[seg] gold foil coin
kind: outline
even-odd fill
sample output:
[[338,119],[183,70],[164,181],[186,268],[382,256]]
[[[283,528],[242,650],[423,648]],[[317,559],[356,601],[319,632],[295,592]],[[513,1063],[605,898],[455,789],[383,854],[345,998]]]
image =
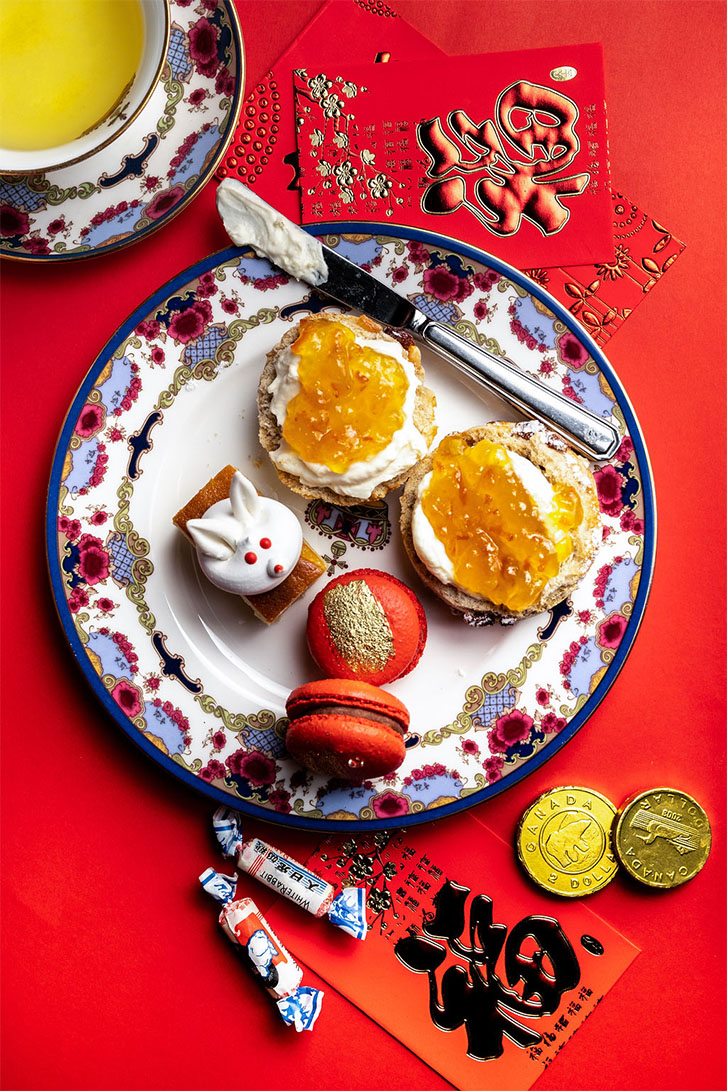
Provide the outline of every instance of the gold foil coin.
[[666,889],[678,886],[694,877],[706,863],[711,847],[711,832],[709,820],[704,810],[692,797],[678,790],[667,788],[657,788],[639,794],[627,801],[621,809],[614,830],[614,847],[620,862],[629,875],[641,883],[653,888]]
[[516,838],[518,856],[529,876],[542,887],[564,897],[579,897],[593,893],[605,887],[615,876],[618,866],[611,847],[611,830],[616,814],[614,805],[598,792],[580,787],[569,786],[552,789],[537,799],[524,813],[519,823]]

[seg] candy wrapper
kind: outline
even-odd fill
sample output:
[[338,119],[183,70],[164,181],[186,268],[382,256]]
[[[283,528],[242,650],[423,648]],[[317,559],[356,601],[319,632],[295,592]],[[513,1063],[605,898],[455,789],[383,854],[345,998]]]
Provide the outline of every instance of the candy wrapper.
[[239,868],[318,918],[327,914],[330,921],[349,935],[361,940],[365,939],[367,931],[366,916],[366,889],[358,886],[346,887],[337,894],[336,888],[290,857],[257,838],[243,841],[241,817],[238,812],[226,807],[219,807],[212,818],[216,836],[225,855],[234,858]]
[[219,874],[210,868],[200,876],[200,881],[205,890],[223,906],[219,916],[219,923],[230,940],[241,948],[255,974],[275,1001],[285,1023],[296,1027],[296,1031],[311,1030],[321,1010],[323,991],[302,985],[302,971],[281,943],[252,900],[248,898],[235,899],[237,877]]

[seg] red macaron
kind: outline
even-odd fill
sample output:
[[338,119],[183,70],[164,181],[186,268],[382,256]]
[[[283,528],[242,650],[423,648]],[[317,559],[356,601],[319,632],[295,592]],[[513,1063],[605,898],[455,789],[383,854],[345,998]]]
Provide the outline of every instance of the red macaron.
[[405,754],[404,738],[409,727],[409,713],[404,704],[394,696],[369,683],[346,679],[326,679],[305,684],[292,691],[287,700],[286,709],[290,722],[286,736],[286,743],[289,754],[302,765],[324,775],[359,781],[382,776],[394,771],[403,761]]
[[425,613],[415,593],[395,577],[385,572],[371,569],[358,569],[333,579],[315,598],[309,608],[306,634],[311,654],[323,673],[329,676],[365,681],[375,685],[385,684],[403,676],[413,669],[421,656],[427,637],[427,626]]

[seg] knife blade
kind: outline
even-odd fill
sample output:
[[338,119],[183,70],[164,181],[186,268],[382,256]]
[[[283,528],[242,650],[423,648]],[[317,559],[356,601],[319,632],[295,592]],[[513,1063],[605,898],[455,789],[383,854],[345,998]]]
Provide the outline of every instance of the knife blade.
[[314,238],[314,228],[305,230],[289,221],[250,190],[235,180],[225,179],[217,189],[217,206],[229,235],[237,245],[248,244],[291,275],[308,283],[319,292],[360,311],[386,327],[407,331],[465,374],[504,399],[527,416],[543,423],[586,457],[599,461],[608,459],[616,453],[621,439],[618,429],[611,423],[549,388],[505,357],[495,355],[459,335],[449,326],[430,318],[408,300],[364,270]]

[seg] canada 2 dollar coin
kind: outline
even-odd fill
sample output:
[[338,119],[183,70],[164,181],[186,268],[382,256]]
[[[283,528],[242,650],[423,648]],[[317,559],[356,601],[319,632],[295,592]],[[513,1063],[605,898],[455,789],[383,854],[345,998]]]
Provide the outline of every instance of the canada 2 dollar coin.
[[523,814],[518,827],[516,841],[518,856],[528,875],[540,886],[564,897],[579,897],[593,893],[605,887],[616,875],[618,868],[611,846],[611,832],[616,813],[614,805],[598,792],[580,787],[571,786],[551,789],[536,800]]

